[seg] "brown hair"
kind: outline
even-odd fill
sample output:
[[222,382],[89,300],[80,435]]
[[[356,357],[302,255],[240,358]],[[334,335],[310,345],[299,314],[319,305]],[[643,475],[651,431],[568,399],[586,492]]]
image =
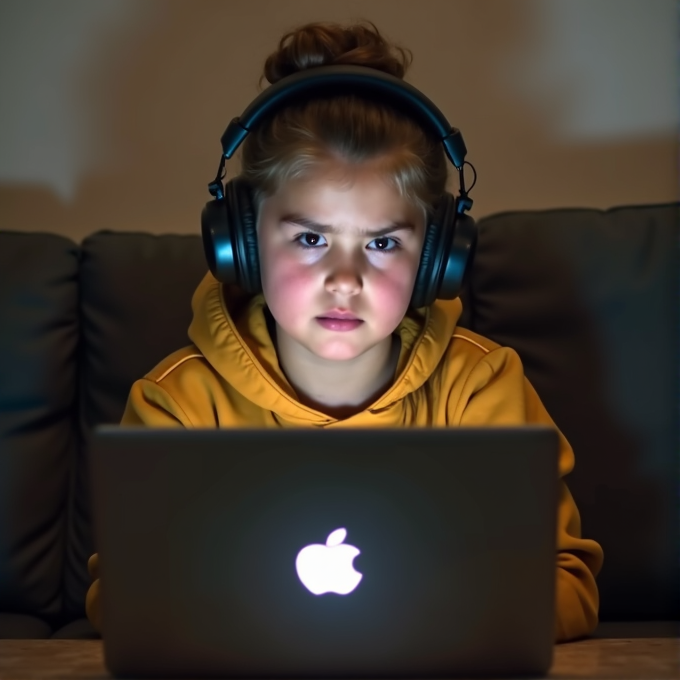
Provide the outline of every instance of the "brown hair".
[[[339,159],[349,166],[379,158],[386,177],[408,201],[428,212],[446,187],[447,164],[441,143],[405,115],[384,104],[350,95],[314,98],[285,107],[248,135],[243,145],[241,174],[254,188],[257,208],[265,197],[272,195],[288,180],[303,177],[319,165],[332,159]],[[389,43],[371,22],[343,26],[335,23],[319,22],[307,24],[285,34],[281,39],[277,50],[266,59],[263,78],[272,84],[295,72],[324,65],[358,65],[371,67],[402,79],[412,60],[412,54],[409,50]]]

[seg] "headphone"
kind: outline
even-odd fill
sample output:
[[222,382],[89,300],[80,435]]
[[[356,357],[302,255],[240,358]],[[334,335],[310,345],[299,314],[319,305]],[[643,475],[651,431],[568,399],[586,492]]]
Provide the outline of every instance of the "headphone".
[[201,216],[203,244],[210,271],[220,283],[234,284],[253,294],[261,291],[260,269],[256,229],[257,219],[253,192],[247,181],[238,175],[223,186],[225,161],[231,157],[251,130],[263,120],[287,105],[306,96],[332,96],[344,93],[356,94],[391,105],[407,115],[442,142],[446,155],[458,171],[460,191],[457,197],[445,191],[427,218],[426,230],[421,257],[410,304],[416,308],[430,305],[436,298],[453,299],[460,294],[476,240],[476,228],[473,218],[465,213],[473,206],[465,186],[463,170],[465,164],[473,166],[464,159],[467,152],[460,130],[452,127],[432,101],[414,87],[400,79],[376,69],[359,66],[323,66],[295,73],[282,79],[262,92],[245,110],[241,116],[232,120],[221,138],[223,151],[216,177],[207,187],[214,199],[206,203]]

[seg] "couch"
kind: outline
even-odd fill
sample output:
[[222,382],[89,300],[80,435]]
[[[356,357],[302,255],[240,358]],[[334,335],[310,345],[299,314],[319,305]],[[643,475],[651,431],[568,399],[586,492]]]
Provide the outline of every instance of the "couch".
[[[475,260],[463,295],[465,312],[462,325],[518,351],[530,380],[576,452],[576,468],[567,480],[581,512],[584,534],[601,542],[606,560],[598,580],[601,594],[600,619],[605,622],[671,622],[675,631],[680,620],[680,482],[679,429],[678,232],[680,204],[623,206],[608,210],[562,209],[497,214],[480,220]],[[131,383],[173,350],[186,345],[192,292],[207,269],[199,236],[112,232],[95,232],[79,245],[59,235],[0,230],[0,638],[95,637],[83,613],[89,580],[85,563],[97,547],[90,520],[89,435],[94,425],[119,421]]]

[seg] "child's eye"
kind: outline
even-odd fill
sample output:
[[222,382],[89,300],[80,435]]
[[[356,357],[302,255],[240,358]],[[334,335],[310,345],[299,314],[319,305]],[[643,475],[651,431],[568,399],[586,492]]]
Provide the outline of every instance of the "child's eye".
[[375,239],[367,246],[369,249],[376,250],[384,252],[388,252],[396,249],[399,247],[399,243],[396,239],[389,237],[380,237]]
[[326,245],[326,240],[322,235],[312,232],[305,232],[296,236],[295,240],[301,248],[317,248]]

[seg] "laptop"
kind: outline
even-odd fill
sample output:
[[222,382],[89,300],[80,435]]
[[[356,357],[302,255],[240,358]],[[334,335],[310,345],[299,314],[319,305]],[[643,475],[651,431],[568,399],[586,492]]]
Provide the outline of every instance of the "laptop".
[[544,675],[551,665],[554,640],[558,466],[558,433],[549,427],[473,428],[189,430],[107,427],[94,431],[91,463],[96,543],[100,556],[105,663],[113,675],[143,677],[434,677]]

